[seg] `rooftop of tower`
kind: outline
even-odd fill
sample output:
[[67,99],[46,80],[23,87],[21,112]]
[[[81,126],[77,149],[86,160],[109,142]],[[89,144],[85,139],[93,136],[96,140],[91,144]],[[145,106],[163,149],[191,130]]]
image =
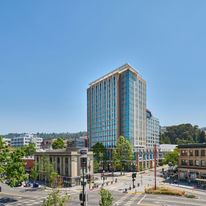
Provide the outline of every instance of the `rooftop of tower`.
[[91,86],[111,76],[117,73],[119,73],[119,74],[127,70],[129,70],[135,74],[139,76],[137,71],[130,65],[127,63],[110,72],[94,81],[89,84],[89,86]]

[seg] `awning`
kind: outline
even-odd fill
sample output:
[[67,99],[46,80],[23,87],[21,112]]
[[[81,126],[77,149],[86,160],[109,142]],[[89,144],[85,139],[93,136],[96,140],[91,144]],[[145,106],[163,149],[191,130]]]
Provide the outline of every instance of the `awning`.
[[201,182],[206,182],[206,179],[195,178],[197,179],[194,180]]

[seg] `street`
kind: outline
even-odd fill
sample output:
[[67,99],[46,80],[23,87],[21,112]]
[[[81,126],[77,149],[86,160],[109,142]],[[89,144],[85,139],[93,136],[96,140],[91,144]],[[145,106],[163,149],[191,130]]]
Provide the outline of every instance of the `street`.
[[[149,187],[153,185],[154,180],[153,171],[147,171],[144,173],[137,173],[137,177],[135,181],[135,188],[130,190],[129,191],[129,187],[132,186],[132,173],[127,173],[123,176],[117,177],[118,179],[117,183],[111,184],[112,177],[108,177],[106,181],[110,182],[110,184],[104,186],[104,188],[109,190],[112,193],[114,200],[113,206],[131,206],[135,205],[146,206],[181,206],[185,205],[192,206],[205,206],[206,200],[206,195],[202,192],[198,192],[187,190],[188,191],[196,194],[197,198],[193,199],[182,197],[173,196],[165,195],[152,195],[144,194],[145,187]],[[7,187],[8,186],[3,185],[3,191],[0,195],[0,206],[13,206],[11,205],[20,206],[24,205],[27,206],[42,206],[43,201],[51,190],[43,190],[39,189],[32,191],[21,188],[16,189]],[[67,193],[70,194],[69,206],[80,206],[79,195],[81,191],[80,185],[75,187],[66,189]],[[98,206],[99,202],[99,193],[100,187],[93,190],[89,190],[88,184],[86,189],[88,196],[88,206]],[[163,178],[157,176],[157,185],[163,184]],[[100,178],[95,182],[101,183],[103,182],[100,177],[100,175],[96,176]],[[127,189],[127,193],[124,193],[125,189]],[[136,186],[139,184],[139,187]]]

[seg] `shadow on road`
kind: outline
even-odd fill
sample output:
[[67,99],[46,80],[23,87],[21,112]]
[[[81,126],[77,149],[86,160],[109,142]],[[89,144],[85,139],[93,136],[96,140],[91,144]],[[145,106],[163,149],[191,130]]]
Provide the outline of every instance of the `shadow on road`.
[[10,203],[17,202],[17,200],[13,198],[5,197],[1,198],[0,199],[0,203]]

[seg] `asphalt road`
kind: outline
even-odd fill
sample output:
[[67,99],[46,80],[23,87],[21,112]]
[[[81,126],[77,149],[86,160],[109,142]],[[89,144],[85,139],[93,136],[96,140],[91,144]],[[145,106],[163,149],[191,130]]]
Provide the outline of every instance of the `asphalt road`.
[[[162,195],[148,195],[144,194],[144,188],[148,186],[152,186],[154,184],[154,180],[153,171],[148,171],[143,174],[137,174],[137,177],[135,181],[136,188],[132,190],[128,190],[128,193],[123,193],[124,189],[132,185],[132,180],[131,173],[128,173],[124,176],[118,178],[118,182],[114,184],[109,184],[108,186],[104,186],[104,188],[110,190],[113,196],[114,200],[113,206],[132,206],[136,205],[145,206],[181,206],[185,205],[190,206],[206,206],[206,192],[201,192],[197,193],[197,199],[191,199],[183,197],[179,197]],[[48,190],[42,190],[38,189],[33,191],[28,191],[23,188],[18,188],[12,189],[4,185],[3,186],[3,191],[0,195],[0,206],[41,206],[44,200],[47,196],[50,191]],[[81,187],[76,187],[72,188],[69,188],[67,192],[71,197],[69,204],[69,206],[75,206],[80,205],[79,196],[80,190],[81,192]],[[87,185],[88,201],[88,206],[99,206],[99,189],[97,189],[90,191]],[[162,184],[163,179],[161,177],[157,177],[157,183],[158,185]],[[102,182],[101,178],[95,182],[103,183]],[[108,177],[107,181],[111,181],[113,179]],[[140,184],[139,188],[136,184]]]

